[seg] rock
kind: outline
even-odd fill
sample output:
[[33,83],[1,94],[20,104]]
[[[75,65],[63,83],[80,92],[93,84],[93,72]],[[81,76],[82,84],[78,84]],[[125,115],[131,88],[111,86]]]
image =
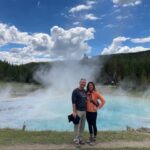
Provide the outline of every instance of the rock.
[[136,131],[143,132],[145,132],[150,133],[150,128],[142,127],[137,129],[136,130]]
[[126,126],[126,130],[129,131],[135,131],[135,129],[129,126]]

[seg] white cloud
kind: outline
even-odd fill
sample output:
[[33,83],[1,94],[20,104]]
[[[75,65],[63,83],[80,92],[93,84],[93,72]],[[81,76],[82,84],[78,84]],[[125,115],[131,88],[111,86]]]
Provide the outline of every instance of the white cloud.
[[73,25],[79,25],[81,23],[77,21],[78,22],[74,22]]
[[97,2],[93,1],[87,1],[86,4],[84,4],[78,5],[74,7],[69,10],[70,13],[74,13],[86,10],[89,10],[93,8],[93,5]]
[[63,55],[68,58],[70,57],[75,58],[76,58],[83,55],[86,52],[92,49],[91,48],[87,43],[86,41],[87,41],[94,38],[94,28],[88,28],[88,29],[81,27],[72,28],[68,30],[64,30],[64,29],[57,26],[54,26],[51,30],[52,40],[54,41],[54,45],[52,49],[53,52],[57,55]]
[[95,20],[100,19],[93,14],[91,13],[88,14],[87,13],[84,17],[85,20]]
[[92,6],[90,5],[85,5],[81,4],[83,5],[79,5],[70,9],[69,12],[72,13],[79,12],[84,10],[88,10],[92,8]]
[[118,27],[118,25],[110,24],[103,26],[106,28],[111,28]]
[[120,15],[116,17],[116,19],[121,20],[129,18],[129,16],[122,16]]
[[37,33],[32,35],[32,39],[30,39],[28,47],[29,46],[33,47],[31,48],[37,51],[41,51],[50,50],[53,46],[53,42],[51,38],[48,34],[42,33]]
[[38,8],[39,7],[40,7],[41,2],[39,0],[37,3]]
[[130,40],[134,43],[149,43],[150,41],[150,37],[146,37],[144,38],[137,38]]
[[126,7],[130,6],[134,6],[138,5],[142,3],[142,0],[112,0],[112,1],[115,5],[114,6],[118,5],[121,6]]
[[[67,30],[57,26],[52,27],[50,30],[50,35],[48,34],[42,33],[38,33],[30,34],[26,32],[22,32],[18,30],[15,26],[9,26],[5,24],[0,23],[0,59],[15,63],[25,63],[33,61],[46,61],[56,59],[75,58],[79,58],[86,52],[90,51],[91,47],[88,45],[87,41],[94,38],[94,28],[90,28],[78,27]],[[9,44],[11,43],[20,44],[22,44],[26,45],[22,48],[13,47],[8,51],[1,51],[4,45]]]
[[116,53],[120,50],[122,42],[126,41],[130,38],[122,37],[118,37],[114,39],[113,40],[113,41],[111,45],[107,48],[103,48],[105,49],[102,51],[102,54],[111,54]]
[[141,46],[137,46],[135,47],[129,48],[129,52],[136,52],[145,51],[149,49],[150,48],[145,48]]
[[27,32],[21,32],[14,26],[9,26],[5,24],[1,23],[0,24],[0,46],[4,45],[9,42],[9,43],[26,44],[30,39],[31,38],[30,35],[29,36]]
[[120,13],[122,11],[119,9],[115,9],[113,13]]
[[93,5],[97,3],[94,1],[87,1],[87,5]]
[[113,41],[111,45],[107,48],[104,48],[102,52],[100,53],[103,54],[112,54],[123,53],[127,53],[136,52],[148,50],[148,48],[145,48],[141,46],[130,47],[128,46],[122,46],[122,43],[128,40],[130,40],[131,42],[132,39],[124,37],[118,37],[114,39],[113,40]]

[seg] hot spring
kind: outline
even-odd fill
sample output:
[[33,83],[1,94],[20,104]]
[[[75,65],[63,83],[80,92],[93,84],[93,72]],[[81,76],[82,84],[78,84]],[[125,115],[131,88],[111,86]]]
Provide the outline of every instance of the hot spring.
[[[73,124],[68,122],[67,116],[72,112],[71,95],[71,90],[67,92],[63,92],[51,91],[51,89],[41,89],[36,91],[25,96],[15,97],[6,96],[0,97],[0,128],[10,128],[21,129],[25,121],[26,126],[26,130],[46,130],[67,131],[73,131]],[[131,94],[130,96],[123,93],[117,90],[114,92],[110,92],[111,90],[110,88],[108,93],[105,89],[102,94],[106,101],[106,103],[103,108],[98,111],[98,115],[97,122],[98,130],[125,130],[127,125],[134,128],[145,127],[150,127],[150,102],[148,98],[140,97]],[[87,123],[86,125],[86,131],[87,129]],[[103,89],[103,87],[100,88]]]

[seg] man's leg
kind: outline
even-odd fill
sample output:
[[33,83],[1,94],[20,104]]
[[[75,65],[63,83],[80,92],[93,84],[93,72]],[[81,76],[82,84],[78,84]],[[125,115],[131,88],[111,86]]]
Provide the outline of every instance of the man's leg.
[[80,129],[81,120],[82,116],[82,112],[81,111],[77,111],[77,115],[80,117],[80,121],[79,124],[75,125],[74,126],[74,132],[75,136],[74,141],[75,143],[79,143],[79,139]]
[[74,125],[74,141],[75,143],[79,142],[78,133],[79,125]]
[[82,111],[81,114],[82,114],[81,117],[79,129],[79,140],[82,141],[83,132],[85,127],[86,115],[86,111]]

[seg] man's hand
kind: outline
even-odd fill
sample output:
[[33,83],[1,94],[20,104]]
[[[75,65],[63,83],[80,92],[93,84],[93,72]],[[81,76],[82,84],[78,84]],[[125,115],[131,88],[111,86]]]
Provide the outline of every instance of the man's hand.
[[73,112],[73,117],[76,118],[77,114],[76,112]]

